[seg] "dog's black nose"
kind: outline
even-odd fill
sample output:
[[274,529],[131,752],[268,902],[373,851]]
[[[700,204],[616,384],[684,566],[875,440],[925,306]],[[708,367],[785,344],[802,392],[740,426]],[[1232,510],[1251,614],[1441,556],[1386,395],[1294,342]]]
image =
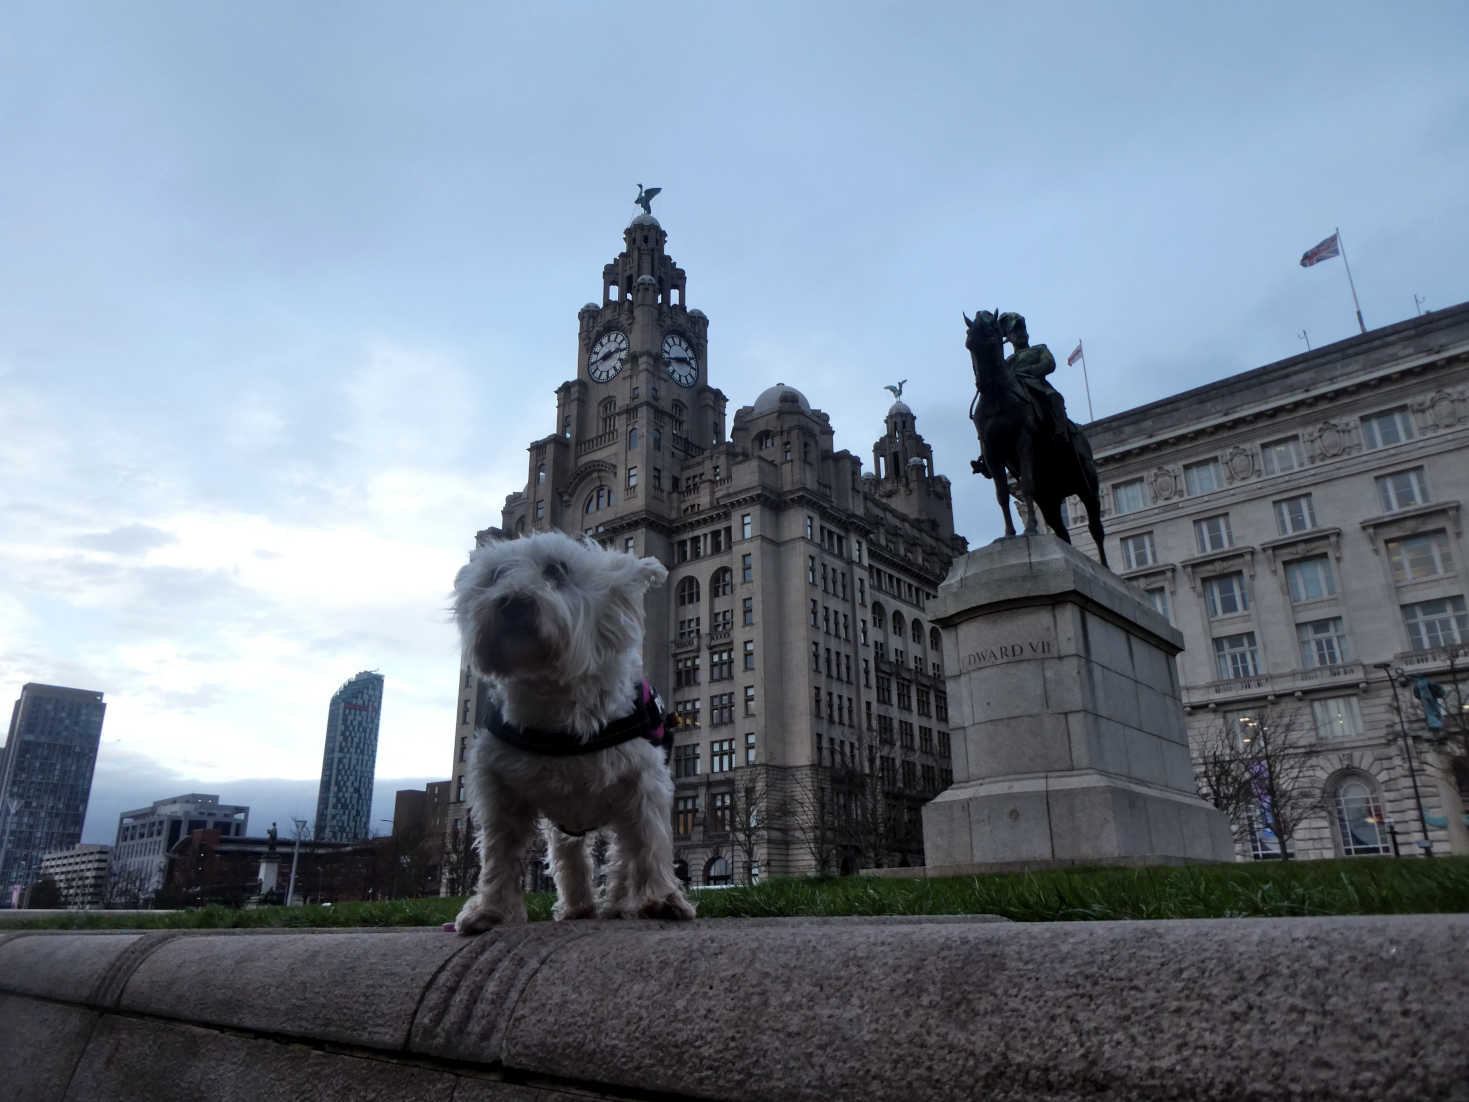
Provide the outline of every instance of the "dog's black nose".
[[532,620],[534,613],[534,603],[530,598],[520,595],[510,595],[500,599],[498,603],[498,615],[502,621],[511,624],[524,625]]

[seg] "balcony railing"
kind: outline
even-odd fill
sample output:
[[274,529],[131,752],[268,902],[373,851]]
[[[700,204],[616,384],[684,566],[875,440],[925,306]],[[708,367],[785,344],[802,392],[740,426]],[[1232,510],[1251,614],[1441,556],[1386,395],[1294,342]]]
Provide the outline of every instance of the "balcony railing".
[[616,441],[618,437],[617,429],[613,429],[579,442],[576,451],[578,458],[588,453],[609,445]]
[[1349,686],[1361,686],[1368,682],[1370,671],[1360,662],[1350,662],[1309,669],[1220,680],[1185,689],[1183,703],[1191,707],[1205,706],[1224,699],[1250,695],[1294,693],[1332,685]]

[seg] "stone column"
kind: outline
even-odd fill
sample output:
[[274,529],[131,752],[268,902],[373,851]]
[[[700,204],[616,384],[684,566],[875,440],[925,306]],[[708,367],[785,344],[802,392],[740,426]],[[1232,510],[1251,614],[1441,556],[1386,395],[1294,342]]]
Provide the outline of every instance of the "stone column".
[[928,875],[1080,864],[1173,864],[1233,860],[1230,827],[1222,814],[1197,797],[1174,657],[1182,648],[1182,635],[1135,590],[1106,569],[1051,535],[1007,538],[957,559],[928,612],[942,630],[955,782],[922,809]]

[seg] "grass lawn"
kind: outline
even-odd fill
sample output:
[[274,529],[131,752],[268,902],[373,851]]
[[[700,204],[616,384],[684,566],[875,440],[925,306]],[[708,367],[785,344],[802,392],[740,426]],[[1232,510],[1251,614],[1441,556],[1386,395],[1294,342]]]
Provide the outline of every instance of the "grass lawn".
[[[1469,858],[1399,859],[1382,858],[1131,869],[1102,868],[924,880],[857,877],[826,879],[774,879],[756,886],[692,892],[702,918],[861,915],[997,914],[1020,922],[1450,912],[1469,911]],[[220,907],[143,916],[85,912],[30,922],[8,923],[0,929],[211,928],[438,925],[453,919],[463,899],[431,898],[304,907],[237,910]],[[531,920],[549,920],[552,896],[540,892],[527,897]]]

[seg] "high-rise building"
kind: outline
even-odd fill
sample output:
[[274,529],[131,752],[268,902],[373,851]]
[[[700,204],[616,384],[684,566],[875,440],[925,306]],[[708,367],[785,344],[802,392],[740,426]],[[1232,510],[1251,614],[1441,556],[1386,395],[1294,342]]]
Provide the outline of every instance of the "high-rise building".
[[343,684],[333,696],[330,704],[313,837],[319,841],[349,842],[368,838],[369,831],[380,715],[384,678],[378,673],[365,670]]
[[156,801],[148,807],[123,812],[119,817],[108,877],[108,893],[110,902],[142,904],[163,887],[167,876],[168,854],[180,839],[197,830],[214,830],[224,837],[244,837],[247,832],[249,807],[240,805],[222,805],[217,794],[189,793]]
[[0,772],[0,895],[0,906],[15,906],[21,892],[38,877],[43,854],[72,847],[80,842],[106,706],[101,692],[28,683],[15,703]]
[[[1299,790],[1287,852],[1302,858],[1417,853],[1424,841],[1437,853],[1469,853],[1469,625],[1462,506],[1469,493],[1469,303],[1366,333],[1096,421],[1087,429],[1101,475],[1109,560],[1183,633],[1187,647],[1177,660],[1199,776],[1241,754],[1255,771],[1235,820],[1241,857],[1280,857],[1267,773]],[[1290,750],[1269,763],[1260,756],[1271,746]],[[1083,527],[1077,543],[1091,549]]]
[[[863,473],[859,457],[834,448],[831,420],[794,387],[777,383],[737,411],[726,437],[726,398],[710,374],[708,317],[685,306],[686,273],[665,253],[667,235],[655,217],[642,213],[623,231],[624,250],[601,270],[601,299],[579,310],[576,376],[557,387],[553,432],[529,444],[526,487],[507,497],[499,527],[516,534],[555,528],[594,539],[609,549],[658,558],[670,569],[667,584],[646,597],[645,671],[680,720],[674,739],[676,866],[681,877],[697,885],[809,870],[922,862],[917,808],[950,781],[947,710],[937,636],[924,611],[964,541],[954,534],[949,480],[938,473],[908,405],[893,401],[873,450],[874,472]],[[484,696],[464,661],[459,672],[450,837],[467,821],[462,791],[469,744]]]

